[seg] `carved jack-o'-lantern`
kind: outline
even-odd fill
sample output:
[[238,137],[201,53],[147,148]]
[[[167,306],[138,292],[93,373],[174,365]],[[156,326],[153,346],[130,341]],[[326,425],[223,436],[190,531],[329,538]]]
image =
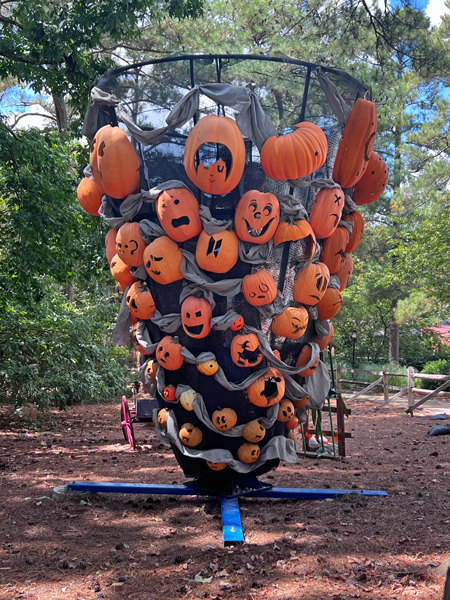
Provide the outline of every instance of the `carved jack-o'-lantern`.
[[311,259],[315,252],[317,243],[316,242],[316,236],[310,224],[306,220],[300,219],[295,221],[293,217],[290,217],[288,222],[284,221],[280,222],[274,235],[273,242],[275,246],[287,242],[294,242],[302,240],[303,253],[296,259],[307,261]]
[[[302,349],[300,353],[295,366],[299,368],[303,365],[307,365],[310,361],[312,357],[312,347],[307,343]],[[318,354],[317,358],[312,365],[300,371],[298,375],[306,378],[311,376],[314,372],[318,365],[320,360],[320,356]]]
[[280,214],[280,207],[279,202],[274,194],[260,192],[256,190],[249,190],[241,198],[236,208],[234,222],[236,234],[241,240],[255,244],[263,244],[269,241],[274,235],[278,226]]
[[242,291],[247,302],[254,306],[262,306],[270,303],[277,297],[277,289],[276,284],[271,274],[263,268],[257,272],[246,275],[242,281]]
[[158,362],[164,369],[172,370],[176,370],[180,368],[184,361],[184,356],[181,354],[182,346],[179,342],[178,337],[166,336],[158,343],[155,355]]
[[125,287],[130,286],[135,282],[136,282],[136,278],[130,273],[130,267],[123,262],[116,253],[112,259],[110,265],[111,274],[116,281],[120,284],[124,285]]
[[313,306],[317,304],[324,294],[327,288],[330,277],[330,273],[328,267],[322,263],[313,263],[302,269],[297,275],[294,281],[293,292],[294,300],[300,303]]
[[173,385],[169,385],[164,388],[163,392],[163,396],[166,401],[170,402],[174,402],[176,399],[176,389]]
[[220,471],[224,469],[228,466],[228,463],[224,462],[214,463],[210,461],[206,460],[206,463],[209,468],[214,471]]
[[362,238],[365,223],[363,217],[358,211],[354,211],[343,218],[343,221],[348,222],[353,222],[353,227],[351,235],[348,243],[344,251],[347,253],[353,252],[358,246]]
[[266,373],[255,381],[247,388],[247,392],[249,400],[252,404],[263,407],[268,407],[278,402],[283,397],[285,389],[285,381],[283,375],[276,369],[270,368]]
[[[210,115],[202,118],[194,127],[187,138],[184,153],[184,166],[189,179],[200,189],[206,193],[222,195],[230,192],[237,186],[242,176],[245,165],[245,147],[241,133],[234,120],[228,117]],[[211,143],[225,146],[229,154],[226,160],[220,158],[206,167],[203,161],[196,167],[196,154],[202,145]]]
[[302,306],[297,308],[293,307],[288,307],[281,313],[275,316],[272,322],[272,331],[274,335],[296,339],[301,338],[305,333],[308,324],[309,316],[307,310]]
[[147,362],[146,369],[147,373],[154,381],[156,378],[156,374],[159,367],[159,365],[157,361],[153,359],[151,359]]
[[338,227],[328,238],[326,238],[323,243],[323,248],[320,257],[321,261],[329,267],[330,274],[335,274],[341,268],[342,264],[345,260],[345,249],[349,241],[349,235],[347,229],[343,227]]
[[231,331],[237,331],[241,330],[245,323],[244,318],[243,319],[242,315],[239,315],[232,325],[229,327]]
[[339,290],[335,288],[329,287],[320,301],[317,305],[318,313],[318,319],[325,320],[333,318],[340,310],[342,306],[343,302],[342,294]]
[[206,299],[193,296],[188,296],[183,302],[181,306],[181,316],[182,326],[186,334],[193,338],[204,338],[210,333],[211,329],[210,323],[212,316],[212,309],[210,304]]
[[184,409],[188,411],[192,411],[193,409],[193,402],[196,396],[196,391],[191,388],[181,393],[179,400],[181,405]]
[[116,243],[117,229],[110,229],[105,237],[105,251],[108,262],[110,265],[112,259],[117,253],[116,247]]
[[238,238],[234,232],[226,230],[210,235],[203,230],[200,235],[197,243],[195,257],[196,255],[196,261],[200,268],[215,273],[226,273],[235,265],[238,259],[239,247]]
[[229,408],[219,408],[213,412],[211,420],[215,427],[220,431],[226,431],[230,429],[236,425],[237,421],[237,414],[233,409]]
[[157,419],[160,426],[166,430],[167,430],[167,417],[169,412],[167,408],[162,408],[158,413]]
[[208,376],[212,376],[213,375],[218,371],[219,367],[218,362],[215,360],[210,360],[197,364],[197,368],[200,372],[201,373]]
[[199,213],[199,206],[196,199],[190,191],[184,188],[174,188],[172,189],[164,190],[159,196],[156,202],[156,212],[162,227],[169,237],[178,242],[183,242],[200,234],[202,230],[202,224]]
[[231,343],[230,352],[232,360],[237,366],[246,367],[252,367],[257,365],[262,361],[263,357],[259,344],[258,336],[254,333],[250,333],[247,335],[238,335],[234,337]]
[[259,458],[260,454],[260,449],[258,445],[246,442],[240,446],[238,450],[238,459],[242,462],[246,464],[250,464],[255,462]]
[[244,426],[242,432],[243,437],[249,442],[253,443],[257,443],[261,441],[265,437],[266,433],[266,429],[260,424],[258,420],[255,419]]
[[143,264],[143,256],[146,245],[141,236],[139,230],[139,223],[124,223],[117,232],[116,241],[116,247],[117,253],[124,263],[130,266],[138,267]]
[[310,224],[317,238],[322,239],[329,237],[337,227],[341,218],[344,205],[344,194],[341,188],[321,188],[315,197],[310,214]]
[[183,444],[190,447],[194,447],[200,444],[202,440],[202,433],[200,429],[189,423],[185,423],[179,430],[179,438]]
[[347,286],[351,277],[353,270],[353,260],[350,254],[344,253],[344,259],[335,275],[338,277],[340,284],[340,291],[343,291]]
[[156,309],[153,297],[147,285],[144,281],[136,281],[129,289],[126,298],[126,304],[130,312],[136,317],[140,319],[147,320],[154,314]]
[[159,283],[164,285],[174,282],[183,278],[180,268],[183,256],[177,244],[167,236],[161,236],[150,243],[145,249],[143,259],[145,269],[152,279]]
[[283,399],[279,404],[278,411],[277,420],[285,423],[289,421],[293,417],[295,413],[294,405],[291,401],[287,399]]

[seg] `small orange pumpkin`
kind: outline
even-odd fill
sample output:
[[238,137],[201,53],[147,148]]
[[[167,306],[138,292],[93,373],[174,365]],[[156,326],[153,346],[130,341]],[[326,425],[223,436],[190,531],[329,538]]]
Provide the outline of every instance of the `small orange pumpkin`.
[[219,408],[213,412],[211,420],[215,427],[220,431],[226,431],[230,429],[236,425],[237,421],[237,414],[233,409],[229,408],[223,408]]
[[168,236],[177,242],[183,242],[200,234],[203,228],[199,213],[199,206],[197,200],[190,191],[185,188],[175,188],[164,190],[158,197],[156,203],[156,212],[162,227]]
[[323,241],[323,246],[320,258],[321,262],[327,265],[331,274],[335,274],[341,267],[345,260],[345,249],[349,240],[349,235],[347,229],[344,227],[337,227],[337,229],[328,237]]
[[167,430],[167,419],[169,411],[165,407],[158,412],[157,420],[160,425],[160,426],[166,430]]
[[130,286],[135,282],[136,282],[136,278],[130,273],[130,266],[125,264],[119,257],[116,253],[111,261],[110,266],[111,273],[114,279],[120,284],[124,285],[125,287]]
[[234,220],[236,235],[243,241],[255,244],[263,244],[269,241],[274,235],[277,229],[280,215],[280,206],[277,197],[271,193],[265,193],[255,190],[248,190],[241,198],[236,208]]
[[156,380],[156,374],[159,367],[159,365],[157,361],[153,359],[150,359],[147,364],[146,369],[148,375],[154,380]]
[[350,254],[344,253],[344,260],[338,270],[335,274],[339,279],[340,285],[340,291],[343,291],[347,286],[351,277],[353,270],[353,260]]
[[144,320],[150,319],[150,317],[154,314],[156,309],[153,297],[145,281],[136,281],[129,289],[126,298],[126,303],[128,308],[133,315],[138,318]]
[[310,264],[301,270],[294,279],[293,294],[294,300],[300,303],[312,306],[316,305],[325,293],[330,279],[330,273],[328,267],[324,264],[319,262]]
[[270,368],[266,373],[251,384],[247,389],[249,401],[256,406],[267,407],[277,403],[283,397],[285,389],[285,381],[283,375],[276,369]]
[[335,231],[339,224],[344,206],[345,199],[344,194],[341,188],[324,188],[320,189],[315,198],[310,213],[310,224],[317,238],[322,239],[329,237]]
[[242,281],[242,291],[245,298],[248,303],[254,306],[262,306],[270,303],[277,297],[277,289],[276,284],[271,274],[264,269],[260,270],[245,276]]
[[307,310],[303,306],[297,307],[299,308],[291,307],[286,308],[282,313],[275,316],[272,322],[272,332],[277,336],[287,337],[291,339],[297,339],[303,336],[307,328],[309,317]]
[[242,329],[245,323],[243,318],[242,315],[239,315],[232,325],[230,325],[229,329],[232,331],[238,331]]
[[[297,427],[299,423],[299,419],[295,416],[293,416],[287,421],[285,425],[286,429],[293,433],[292,429],[293,430]],[[296,438],[294,433],[294,436],[289,435],[288,438],[291,439],[296,442]]]
[[110,264],[112,259],[117,253],[116,247],[116,243],[117,229],[110,229],[108,233],[106,234],[105,239],[105,251],[108,262]]
[[353,252],[358,246],[362,238],[365,223],[363,217],[358,211],[354,211],[343,218],[343,221],[348,222],[353,222],[353,227],[351,237],[350,235],[349,241],[344,251],[347,253]]
[[218,371],[219,367],[218,362],[215,360],[210,360],[197,364],[197,368],[200,372],[201,373],[208,376],[212,376],[213,375]]
[[183,444],[187,446],[192,447],[198,446],[201,442],[203,437],[202,432],[199,428],[190,423],[186,423],[179,429],[179,438]]
[[144,266],[150,277],[158,283],[165,285],[179,280],[183,278],[180,268],[183,257],[179,247],[173,240],[166,236],[161,236],[150,243],[145,249],[143,257]]
[[99,209],[101,205],[103,195],[100,189],[94,180],[86,176],[79,184],[77,188],[77,198],[82,208],[88,213],[94,216],[99,216]]
[[212,317],[212,309],[210,304],[206,299],[193,296],[188,296],[183,302],[181,306],[181,319],[183,329],[188,336],[199,339],[208,336],[211,330],[210,322]]
[[[297,369],[302,366],[307,364],[311,360],[312,354],[312,347],[307,343],[302,349],[299,355],[296,364]],[[318,356],[314,363],[309,367],[299,372],[298,371],[298,375],[306,378],[311,376],[314,372],[318,365],[320,360],[320,356]]]
[[372,152],[365,171],[363,175],[355,185],[352,200],[359,206],[371,203],[380,197],[384,191],[389,179],[389,172],[385,162],[376,152]]
[[116,241],[116,249],[119,256],[124,263],[130,266],[138,267],[143,264],[143,258],[146,245],[139,232],[139,223],[124,223],[117,232]]
[[239,241],[235,233],[227,230],[211,235],[202,230],[197,243],[195,255],[197,263],[201,269],[215,273],[225,273],[232,269],[237,262],[239,254]]
[[237,335],[232,339],[230,350],[231,358],[236,365],[242,367],[252,367],[257,365],[263,360],[263,355],[261,351],[258,336],[254,333],[248,333],[250,334]]
[[176,370],[180,368],[184,362],[184,356],[181,354],[182,346],[179,342],[178,337],[166,336],[158,344],[155,355],[158,362],[164,369],[172,370]]
[[288,399],[283,399],[279,404],[277,418],[278,421],[287,423],[295,414],[294,404]]
[[176,389],[173,385],[169,385],[165,387],[163,391],[163,395],[164,399],[168,402],[172,402],[176,400]]
[[193,402],[196,396],[196,391],[191,388],[182,393],[179,398],[181,406],[186,410],[188,411],[192,411],[193,409]]
[[209,468],[214,471],[220,471],[224,469],[228,466],[228,463],[224,462],[216,463],[206,460],[206,463]]
[[257,443],[261,441],[265,437],[266,433],[266,429],[261,425],[257,419],[256,419],[244,425],[242,432],[243,437],[249,442],[253,443]]
[[330,323],[330,330],[323,340],[320,340],[317,335],[314,341],[318,344],[321,351],[324,351],[325,349],[329,344],[333,336],[334,332],[334,328],[332,323]]
[[246,442],[240,446],[238,450],[238,459],[242,462],[246,464],[250,464],[255,462],[259,458],[260,454],[260,450],[259,445]]

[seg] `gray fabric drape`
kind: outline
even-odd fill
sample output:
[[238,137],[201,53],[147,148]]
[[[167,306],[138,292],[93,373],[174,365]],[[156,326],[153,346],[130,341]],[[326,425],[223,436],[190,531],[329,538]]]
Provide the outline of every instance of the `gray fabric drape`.
[[208,235],[213,235],[221,232],[227,229],[232,225],[233,221],[231,220],[219,220],[212,217],[210,209],[204,205],[200,205],[199,210],[200,217],[203,224],[204,229]]
[[139,232],[142,238],[147,245],[151,243],[154,239],[159,237],[166,236],[166,234],[164,230],[159,224],[149,220],[145,219],[140,221],[139,226]]
[[345,102],[336,86],[325,76],[319,68],[315,72],[315,73],[324,92],[336,116],[341,124],[344,125],[347,121],[351,111],[351,107]]
[[322,361],[320,361],[314,372],[306,381],[304,385],[308,395],[310,395],[309,407],[317,409],[321,409],[330,389],[330,378],[328,369]]
[[127,287],[122,297],[120,308],[115,327],[113,333],[112,339],[115,346],[130,346],[130,313],[128,308],[126,304],[126,298],[129,288]]
[[273,239],[271,239],[266,244],[254,244],[240,240],[239,241],[239,257],[241,261],[251,264],[257,265],[265,263],[269,258],[273,248]]
[[150,319],[153,323],[166,333],[171,334],[176,332],[181,326],[181,313],[172,313],[163,315],[156,309],[155,312]]
[[317,319],[315,322],[315,329],[318,336],[321,341],[329,334],[330,330],[330,322],[327,320],[321,320]]
[[97,131],[98,109],[98,105],[100,104],[108,106],[117,106],[120,101],[112,95],[97,87],[93,87],[90,93],[88,105],[82,130],[82,135],[84,135],[91,140],[94,138]]

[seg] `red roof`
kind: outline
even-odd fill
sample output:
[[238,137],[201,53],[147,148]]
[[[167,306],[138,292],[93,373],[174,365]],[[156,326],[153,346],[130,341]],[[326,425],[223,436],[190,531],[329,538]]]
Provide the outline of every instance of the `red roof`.
[[426,329],[436,332],[440,337],[442,341],[443,342],[448,345],[450,345],[450,325],[440,325],[442,326],[427,327]]

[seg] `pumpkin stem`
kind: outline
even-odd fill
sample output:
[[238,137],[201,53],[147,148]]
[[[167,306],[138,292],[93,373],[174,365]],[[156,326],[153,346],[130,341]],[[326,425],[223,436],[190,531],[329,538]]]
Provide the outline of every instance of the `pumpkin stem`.
[[175,344],[179,344],[179,338],[178,336],[174,336],[173,339],[173,343]]

